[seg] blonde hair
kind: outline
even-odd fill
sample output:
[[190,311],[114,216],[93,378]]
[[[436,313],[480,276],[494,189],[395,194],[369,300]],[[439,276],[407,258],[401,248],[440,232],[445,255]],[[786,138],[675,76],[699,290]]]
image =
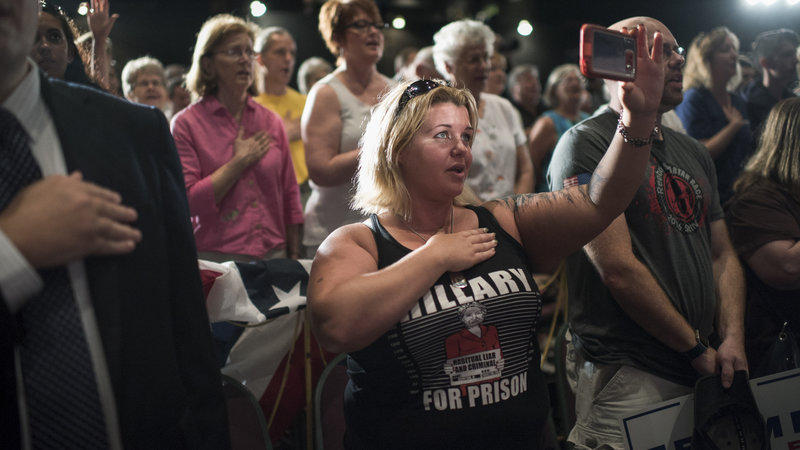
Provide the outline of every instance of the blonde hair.
[[733,185],[734,192],[741,192],[746,190],[751,186],[765,180],[771,181],[783,187],[800,199],[800,98],[792,97],[781,101],[774,106],[765,122],[756,153],[751,157],[740,176]]
[[558,99],[556,91],[561,82],[571,73],[576,73],[582,83],[585,83],[585,78],[581,73],[579,67],[575,64],[562,64],[553,69],[549,75],[546,84],[543,95],[543,98],[546,104],[551,108],[556,108],[558,105]]
[[321,7],[318,19],[318,28],[327,47],[333,55],[339,56],[341,48],[340,42],[344,33],[345,28],[352,19],[358,12],[362,12],[369,16],[374,22],[381,22],[382,20],[379,9],[373,0],[327,0]]
[[[208,19],[202,26],[198,34],[193,54],[191,67],[186,76],[186,86],[197,98],[215,94],[218,88],[217,81],[201,67],[203,58],[209,56],[214,48],[231,35],[241,33],[247,34],[251,41],[255,40],[256,27],[240,18],[227,14],[219,14]],[[255,95],[255,89],[252,85],[248,91]]]
[[[420,129],[432,105],[443,103],[450,103],[467,108],[471,126],[476,130],[478,118],[475,100],[468,90],[443,85],[409,100],[398,115],[397,111],[400,99],[408,86],[415,81],[409,81],[396,86],[386,94],[379,104],[375,106],[361,141],[359,163],[356,184],[356,191],[352,203],[353,207],[367,214],[388,212],[396,214],[407,220],[411,218],[411,199],[400,171],[399,159]],[[455,200],[456,206],[470,203],[469,191],[465,189]]]
[[[727,27],[722,26],[714,29],[707,33],[701,33],[693,39],[689,48],[686,60],[686,64],[683,77],[684,85],[684,90],[703,87],[710,89],[712,81],[711,76],[711,59],[713,55],[725,42],[726,38],[730,38],[738,53],[739,47],[739,41],[736,35],[731,32]],[[737,85],[740,78],[740,70],[737,63],[737,74],[728,81],[728,90],[732,90]]]

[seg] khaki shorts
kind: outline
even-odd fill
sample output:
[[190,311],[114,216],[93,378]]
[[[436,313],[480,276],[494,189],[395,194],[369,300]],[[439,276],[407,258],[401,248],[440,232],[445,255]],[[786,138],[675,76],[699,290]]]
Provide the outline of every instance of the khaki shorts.
[[576,422],[567,439],[575,449],[625,449],[620,423],[620,419],[633,414],[651,405],[692,393],[692,387],[680,385],[630,366],[594,363],[585,360],[570,342],[567,349],[566,365],[568,380],[576,398]]

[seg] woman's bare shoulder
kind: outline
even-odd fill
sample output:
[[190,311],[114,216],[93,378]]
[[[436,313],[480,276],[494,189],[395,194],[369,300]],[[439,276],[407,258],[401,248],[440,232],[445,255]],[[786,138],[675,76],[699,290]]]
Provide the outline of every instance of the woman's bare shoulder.
[[335,259],[357,257],[363,257],[367,255],[373,256],[373,259],[377,261],[377,245],[373,236],[372,231],[365,222],[351,224],[345,225],[337,229],[328,236],[320,246],[317,252],[316,258]]

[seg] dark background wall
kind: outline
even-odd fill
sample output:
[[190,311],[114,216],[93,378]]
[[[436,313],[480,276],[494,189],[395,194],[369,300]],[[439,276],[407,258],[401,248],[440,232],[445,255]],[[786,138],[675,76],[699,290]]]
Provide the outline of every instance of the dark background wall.
[[[662,20],[672,31],[679,43],[686,47],[697,33],[721,25],[727,26],[739,36],[744,51],[758,32],[783,26],[800,32],[800,3],[790,7],[785,0],[778,0],[771,6],[750,6],[743,0],[659,0],[641,1],[537,0],[377,0],[385,21],[390,22],[397,14],[406,17],[407,25],[403,30],[387,29],[384,57],[378,68],[387,75],[393,74],[392,60],[396,52],[404,47],[430,45],[434,32],[449,21],[467,17],[482,19],[504,38],[512,66],[524,62],[537,64],[545,75],[554,65],[577,60],[578,28],[585,22],[607,25],[623,18],[635,15],[648,15]],[[249,17],[249,0],[111,0],[111,10],[121,15],[111,35],[120,69],[127,60],[146,54],[155,56],[166,64],[175,63],[189,64],[196,33],[205,19],[216,13],[229,12],[248,18],[262,26],[281,25],[293,33],[298,43],[298,63],[310,56],[321,56],[333,62],[317,31],[317,16],[322,0],[262,0],[267,4],[268,13],[259,18]],[[62,6],[86,29],[85,20],[76,13],[79,0],[62,0]],[[525,38],[516,33],[517,21],[524,18],[533,24],[534,32]]]

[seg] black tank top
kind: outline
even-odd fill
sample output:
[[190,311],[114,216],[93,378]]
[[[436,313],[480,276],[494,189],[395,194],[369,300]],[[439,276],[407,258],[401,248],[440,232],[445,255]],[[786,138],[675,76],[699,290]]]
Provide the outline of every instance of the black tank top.
[[[525,253],[520,244],[503,230],[489,211],[482,207],[468,207],[478,215],[480,226],[496,233],[497,251],[493,257],[464,271],[468,286],[462,289],[451,285],[450,277],[445,272],[398,324],[364,349],[351,353],[348,358],[349,383],[345,395],[345,415],[348,427],[346,442],[349,448],[538,448],[540,431],[550,408],[545,382],[539,368],[539,352],[535,334],[536,324],[541,312],[541,296],[527,266]],[[398,243],[374,216],[367,219],[377,244],[379,269],[390,265],[412,251]]]

